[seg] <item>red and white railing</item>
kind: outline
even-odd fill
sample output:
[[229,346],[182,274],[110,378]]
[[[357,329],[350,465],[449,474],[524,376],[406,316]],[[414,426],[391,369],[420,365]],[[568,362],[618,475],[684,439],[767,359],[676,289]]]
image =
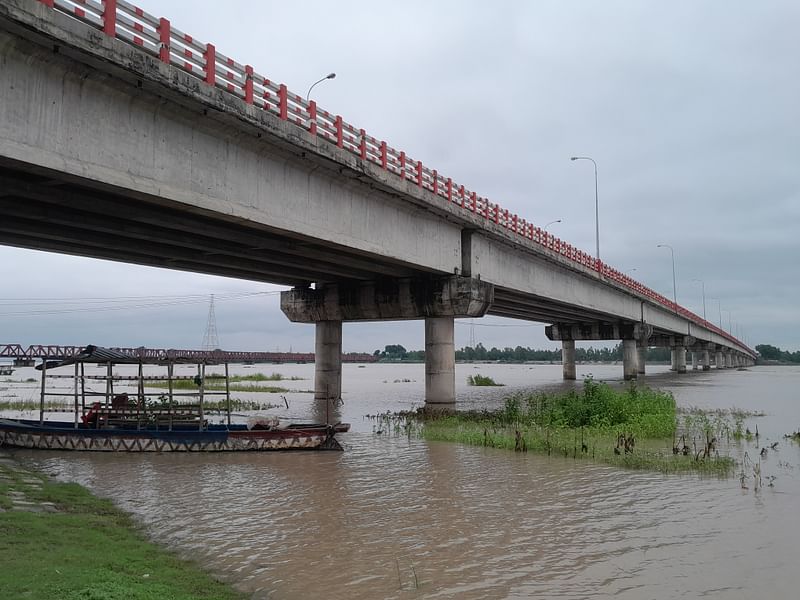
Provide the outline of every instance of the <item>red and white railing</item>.
[[202,43],[172,26],[169,20],[152,16],[124,0],[37,0],[46,5],[76,18],[102,31],[107,35],[137,46],[149,54],[239,98],[244,102],[264,110],[344,149],[434,194],[446,202],[456,206],[573,262],[596,271],[602,276],[659,304],[743,347],[748,347],[728,333],[597,259],[544,231],[531,223],[433,170],[364,131],[317,107],[316,103],[289,91],[284,84],[278,84],[255,72],[252,66],[239,63],[217,51],[215,45]]

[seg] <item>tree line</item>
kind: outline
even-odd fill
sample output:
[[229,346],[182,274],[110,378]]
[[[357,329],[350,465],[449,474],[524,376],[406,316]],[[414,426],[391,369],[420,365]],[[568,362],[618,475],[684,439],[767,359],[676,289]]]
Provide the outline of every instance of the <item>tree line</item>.
[[[518,346],[514,348],[508,347],[501,349],[494,347],[488,349],[479,342],[475,347],[467,346],[455,351],[455,360],[466,362],[485,361],[508,362],[561,362],[561,349],[534,349],[527,347]],[[620,343],[612,348],[576,347],[576,360],[580,362],[610,362],[622,360],[622,344]],[[384,350],[375,350],[374,354],[379,360],[416,362],[424,361],[425,355],[424,350],[406,350],[401,344],[386,345]],[[646,360],[654,362],[668,362],[670,358],[670,348],[649,348]]]
[[800,351],[791,352],[789,351],[785,351],[775,346],[766,344],[755,345],[755,350],[760,354],[762,359],[793,363],[800,363]]

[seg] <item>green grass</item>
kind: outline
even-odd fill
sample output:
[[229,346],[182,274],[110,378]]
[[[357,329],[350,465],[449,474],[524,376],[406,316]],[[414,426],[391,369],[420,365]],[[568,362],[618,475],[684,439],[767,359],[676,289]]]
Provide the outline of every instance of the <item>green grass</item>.
[[244,599],[243,595],[220,583],[191,563],[181,560],[166,550],[148,541],[127,515],[115,508],[111,502],[97,498],[76,484],[55,483],[42,477],[42,490],[36,490],[22,483],[17,472],[0,465],[0,472],[14,481],[0,485],[0,504],[7,509],[11,507],[8,492],[12,490],[24,491],[29,500],[54,502],[60,513],[31,513],[12,510],[0,513],[0,589],[4,598],[47,600],[225,600]]
[[675,401],[670,393],[633,386],[620,390],[588,379],[581,390],[558,394],[541,393],[507,398],[503,408],[493,411],[473,411],[456,413],[422,412],[384,417],[388,422],[382,424],[386,429],[394,425],[396,431],[414,432],[428,440],[453,442],[527,452],[531,451],[580,459],[588,459],[629,468],[654,470],[667,473],[693,471],[718,475],[729,475],[735,467],[735,461],[727,456],[717,456],[714,443],[705,451],[712,438],[721,439],[726,421],[688,416],[678,419]]
[[[295,376],[288,377],[276,372],[274,372],[269,375],[258,373],[246,375],[232,375],[228,378],[231,382],[254,381],[281,381],[288,380],[293,381],[304,380],[304,378]],[[206,375],[206,379],[220,379],[224,380],[224,374],[218,373],[210,373]]]
[[494,381],[491,377],[485,376],[478,374],[467,376],[467,384],[471,386],[502,386],[505,384],[498,383]]
[[[255,392],[278,393],[314,393],[309,390],[295,390],[277,386],[237,383],[231,383],[229,387],[230,391],[235,392]],[[178,380],[173,382],[173,390],[191,390],[195,391],[199,390],[199,386],[192,380]],[[215,379],[209,380],[207,377],[204,389],[210,391],[225,391],[225,383],[217,383]],[[147,382],[146,388],[168,389],[169,385],[165,382]]]

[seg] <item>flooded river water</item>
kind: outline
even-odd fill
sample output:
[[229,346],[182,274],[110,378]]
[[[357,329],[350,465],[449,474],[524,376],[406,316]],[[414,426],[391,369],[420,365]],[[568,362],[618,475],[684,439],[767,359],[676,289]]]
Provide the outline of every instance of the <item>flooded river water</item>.
[[[800,428],[800,367],[757,367],[744,371],[668,373],[665,367],[650,367],[646,382],[673,391],[680,405],[765,411],[766,416],[747,420],[762,433],[758,445],[742,443],[734,452],[761,461],[765,487],[742,489],[738,476],[722,479],[631,471],[569,459],[423,441],[376,430],[363,415],[416,407],[423,402],[424,365],[373,365],[344,367],[344,403],[331,418],[352,422],[352,432],[340,436],[344,453],[182,454],[148,455],[17,452],[18,458],[64,480],[77,481],[136,515],[151,536],[200,563],[257,599],[342,598],[353,599],[482,598],[792,598],[800,591],[800,448],[782,436]],[[497,405],[510,391],[561,386],[559,365],[457,365],[458,394],[466,405]],[[307,379],[280,383],[299,390],[312,388],[313,365],[239,366],[234,373],[273,372]],[[288,393],[289,407],[268,411],[281,417],[322,418],[329,408],[315,405],[309,394]],[[598,379],[619,380],[622,366],[579,366],[579,376],[590,372]],[[468,388],[465,377],[479,372],[507,385],[502,388]],[[759,449],[776,441],[779,447],[760,459]],[[258,398],[280,403],[278,396],[265,394]],[[774,476],[773,488],[767,486],[767,476]],[[27,368],[14,375],[29,376]]]

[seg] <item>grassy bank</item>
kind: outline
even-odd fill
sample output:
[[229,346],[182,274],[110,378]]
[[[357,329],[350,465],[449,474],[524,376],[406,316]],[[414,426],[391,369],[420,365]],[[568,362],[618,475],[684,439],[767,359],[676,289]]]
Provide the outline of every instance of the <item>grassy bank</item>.
[[180,560],[164,549],[147,541],[128,516],[114,507],[110,501],[97,498],[76,484],[55,483],[40,475],[16,468],[12,461],[2,460],[0,464],[0,548],[0,588],[3,598],[26,598],[45,600],[232,600],[245,597],[206,574],[193,564]]
[[717,446],[726,424],[722,419],[681,419],[678,415],[674,399],[670,393],[633,386],[620,390],[587,379],[582,390],[558,394],[542,393],[508,398],[503,408],[495,411],[476,411],[457,413],[436,413],[424,412],[401,416],[393,426],[413,431],[427,440],[456,442],[525,452],[530,451],[579,459],[592,459],[600,462],[632,468],[671,472],[693,471],[723,475],[729,475],[735,466],[733,459],[718,454]]

